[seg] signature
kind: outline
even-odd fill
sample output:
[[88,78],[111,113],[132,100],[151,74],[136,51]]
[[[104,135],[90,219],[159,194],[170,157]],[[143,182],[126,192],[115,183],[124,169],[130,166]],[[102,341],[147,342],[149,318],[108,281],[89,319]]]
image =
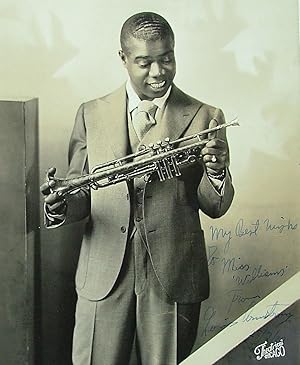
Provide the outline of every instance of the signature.
[[[262,312],[256,313],[254,308],[250,308],[246,313],[236,320],[230,323],[228,317],[224,319],[221,323],[217,323],[217,318],[218,316],[217,311],[213,306],[208,307],[204,313],[203,320],[204,326],[200,334],[201,338],[207,336],[212,332],[218,332],[229,326],[230,327],[244,325],[242,324],[255,321],[263,321],[269,318],[274,318],[276,317],[281,320],[278,325],[279,327],[293,318],[293,314],[289,312],[283,312],[279,313],[279,309],[280,310],[289,306],[289,304],[283,304],[276,301],[270,305],[266,306]],[[251,298],[248,299],[251,300]]]
[[228,319],[229,318],[225,318],[224,323],[218,324],[214,324],[213,321],[217,313],[216,309],[213,307],[208,307],[205,312],[204,314],[204,318],[203,319],[205,323],[205,325],[200,335],[203,337],[207,336],[210,332],[214,332],[216,331],[218,332],[222,330],[228,326],[229,325]]
[[281,316],[286,318],[283,322],[287,321],[293,315],[290,313],[280,313],[278,312],[279,308],[281,310],[289,306],[289,304],[281,304],[276,301],[276,302],[270,305],[266,306],[266,310],[262,313],[256,314],[253,308],[246,312],[242,318],[242,322],[246,322],[257,321],[267,319],[271,317]]

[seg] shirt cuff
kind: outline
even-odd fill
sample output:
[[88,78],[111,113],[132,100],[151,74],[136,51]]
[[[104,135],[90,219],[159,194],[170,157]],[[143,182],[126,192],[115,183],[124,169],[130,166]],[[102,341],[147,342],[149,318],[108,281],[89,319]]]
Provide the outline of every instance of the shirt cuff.
[[215,176],[206,172],[209,180],[216,191],[221,195],[223,195],[224,191],[224,185],[226,177],[226,169],[225,169],[220,173],[222,174],[218,174],[218,177]]
[[[46,228],[50,229],[51,228],[55,228],[59,227],[64,224],[64,223],[66,219],[66,210],[65,208],[65,212],[61,214],[56,214],[49,211],[49,208],[47,204],[45,202],[44,204],[44,223],[46,227]],[[67,209],[67,204],[66,207]]]

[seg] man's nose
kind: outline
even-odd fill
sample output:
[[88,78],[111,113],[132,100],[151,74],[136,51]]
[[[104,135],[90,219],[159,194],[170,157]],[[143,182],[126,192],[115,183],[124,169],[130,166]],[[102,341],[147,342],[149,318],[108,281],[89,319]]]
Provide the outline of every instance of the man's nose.
[[161,65],[157,62],[152,62],[151,65],[149,72],[149,76],[152,77],[158,77],[164,74],[165,71]]

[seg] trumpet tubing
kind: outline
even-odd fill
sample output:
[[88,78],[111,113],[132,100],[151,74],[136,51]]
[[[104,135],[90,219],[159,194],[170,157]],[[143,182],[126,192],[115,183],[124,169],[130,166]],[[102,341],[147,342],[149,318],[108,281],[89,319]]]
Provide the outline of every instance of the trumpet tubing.
[[[78,177],[70,179],[62,179],[48,176],[48,180],[54,180],[55,184],[50,189],[52,193],[56,193],[61,196],[65,196],[69,194],[74,194],[83,187],[89,187],[93,189],[97,189],[124,181],[128,181],[140,176],[145,176],[145,179],[149,178],[152,173],[157,172],[160,182],[181,175],[180,166],[194,163],[196,160],[201,159],[201,149],[208,141],[208,139],[202,139],[203,135],[231,126],[238,126],[239,124],[236,119],[233,121],[219,125],[216,127],[204,130],[196,134],[188,136],[172,141],[167,138],[162,142],[160,141],[154,144],[150,144],[147,148],[137,152],[118,159],[97,165],[92,169],[90,174],[82,175]],[[176,147],[175,146],[183,142],[194,139],[197,141],[187,145]],[[145,158],[138,160],[134,159],[143,155]]]

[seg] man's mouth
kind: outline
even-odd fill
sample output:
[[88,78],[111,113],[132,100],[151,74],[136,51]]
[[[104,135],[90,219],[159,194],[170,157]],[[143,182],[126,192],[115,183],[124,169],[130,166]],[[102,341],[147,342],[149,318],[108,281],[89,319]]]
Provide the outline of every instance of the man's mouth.
[[157,90],[158,89],[160,89],[164,87],[166,83],[166,81],[161,81],[163,82],[155,83],[150,83],[149,85],[153,88]]

